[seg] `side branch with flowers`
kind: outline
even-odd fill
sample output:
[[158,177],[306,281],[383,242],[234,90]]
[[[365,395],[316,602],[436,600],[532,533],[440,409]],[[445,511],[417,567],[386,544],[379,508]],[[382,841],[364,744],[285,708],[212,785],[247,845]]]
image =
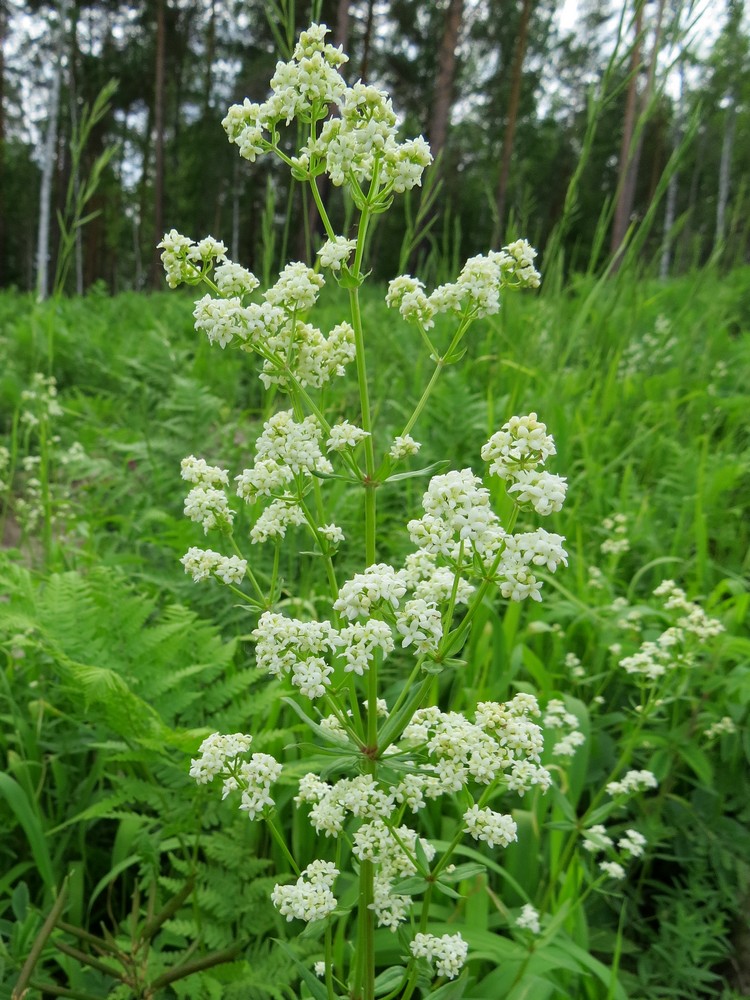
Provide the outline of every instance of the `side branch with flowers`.
[[[533,251],[524,240],[468,261],[456,280],[428,292],[421,281],[405,274],[390,282],[386,302],[417,329],[435,369],[399,434],[385,441],[375,426],[367,372],[370,343],[363,327],[359,296],[365,273],[371,220],[389,208],[394,196],[417,185],[432,158],[424,138],[398,141],[395,114],[386,93],[361,83],[347,86],[340,72],[348,57],[326,42],[324,24],[303,31],[290,62],[278,64],[266,102],[232,106],[222,125],[245,159],[276,154],[311,191],[327,236],[317,263],[349,292],[349,316],[326,334],[308,320],[325,279],[304,262],[291,262],[261,295],[254,274],[227,259],[225,246],[211,236],[196,243],[172,230],[160,244],[169,285],[203,285],[208,291],[195,305],[195,325],[213,343],[258,356],[260,381],[289,401],[265,422],[250,466],[234,475],[234,494],[248,509],[249,533],[234,532],[238,512],[229,496],[230,472],[191,455],[182,462],[182,477],[190,486],[184,514],[217,537],[217,549],[191,547],[181,562],[196,582],[219,579],[259,615],[253,635],[258,666],[288,685],[297,714],[309,725],[315,764],[299,781],[294,800],[319,836],[320,858],[297,858],[277,818],[271,787],[287,780],[280,762],[265,753],[251,753],[252,735],[214,733],[204,741],[190,773],[201,785],[220,779],[223,797],[235,796],[250,820],[264,820],[288,863],[292,878],[276,885],[271,898],[282,917],[318,925],[323,946],[317,981],[305,970],[306,983],[319,999],[429,996],[437,981],[457,979],[469,955],[460,930],[445,931],[430,920],[435,897],[455,899],[457,884],[478,869],[453,861],[465,836],[496,850],[517,840],[516,822],[501,806],[504,793],[548,789],[552,776],[541,764],[543,741],[536,698],[521,692],[505,703],[479,702],[468,716],[435,703],[435,675],[465,667],[459,658],[481,603],[491,598],[541,601],[541,570],[553,573],[567,558],[562,537],[538,527],[515,532],[519,514],[547,515],[562,509],[567,481],[542,467],[555,453],[554,441],[535,413],[511,417],[481,448],[486,477],[498,477],[514,505],[511,517],[501,522],[483,478],[469,468],[433,475],[422,499],[422,512],[405,525],[412,549],[401,566],[379,562],[378,488],[430,471],[406,466],[421,446],[413,436],[444,367],[457,361],[462,340],[474,320],[498,312],[503,290],[539,286]],[[305,528],[325,570],[327,613],[303,621],[278,610],[281,590],[278,553],[289,527]],[[326,516],[326,483],[332,476],[362,493],[364,540],[362,571],[339,580],[336,552],[347,543],[343,528]],[[329,418],[320,390],[352,366],[356,371],[360,410],[351,421]],[[324,173],[347,192],[359,213],[351,235],[336,235],[320,196],[317,179]],[[435,799],[444,801],[443,815],[456,817],[454,836],[439,849],[421,829],[420,815]],[[403,961],[383,969],[375,948],[376,925],[396,933]],[[269,579],[258,577],[242,544],[275,546],[274,568]],[[387,657],[405,677],[390,704],[383,698],[382,668]],[[441,350],[433,331],[436,314],[455,318],[449,345]],[[303,147],[290,153],[282,129],[297,120],[308,135]],[[334,926],[351,921],[344,959],[334,957]]]

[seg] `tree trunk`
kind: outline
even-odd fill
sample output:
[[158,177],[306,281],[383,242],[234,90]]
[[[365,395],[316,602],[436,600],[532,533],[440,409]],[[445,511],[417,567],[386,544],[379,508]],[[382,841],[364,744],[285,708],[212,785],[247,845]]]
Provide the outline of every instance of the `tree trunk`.
[[496,216],[492,242],[493,246],[498,245],[503,236],[508,182],[519,107],[522,79],[522,72],[528,37],[528,28],[534,0],[523,0],[521,15],[514,53],[511,74],[511,84],[504,137],[503,138],[501,162],[496,197]]
[[374,18],[374,0],[368,0],[365,27],[365,31],[363,41],[363,47],[362,58],[360,68],[360,78],[363,83],[367,83],[367,78],[369,67],[370,52],[371,48]]
[[348,52],[350,13],[350,0],[339,0],[337,10],[336,28],[334,42],[335,46],[342,46],[344,52]]
[[212,92],[213,66],[215,55],[216,31],[216,0],[210,0],[210,12],[206,35],[206,58],[204,88],[204,110],[207,117],[212,107]]
[[[629,225],[634,203],[639,166],[643,145],[643,120],[635,138],[635,148],[631,150],[636,127],[637,85],[638,71],[641,65],[641,47],[639,39],[642,32],[644,0],[636,0],[636,12],[635,25],[636,35],[631,62],[631,77],[628,93],[628,110],[632,116],[629,126],[630,132],[625,146],[626,131],[623,135],[618,183],[619,193],[612,233],[612,253],[616,254],[615,271],[622,260],[621,248]],[[640,103],[639,116],[643,116],[647,113],[653,93],[656,68],[661,42],[661,32],[666,0],[659,0],[653,45],[649,59],[647,79]]]
[[725,238],[726,222],[726,213],[729,195],[732,153],[733,149],[736,123],[736,99],[733,92],[730,96],[730,103],[727,107],[720,162],[714,247],[718,248]]
[[[670,177],[667,192],[664,223],[664,230],[660,266],[660,279],[666,279],[669,274],[672,254],[671,233],[676,217],[676,209],[679,175],[675,169]],[[676,116],[674,125],[672,146],[673,152],[677,150],[681,144],[684,128],[684,112],[685,68],[684,59],[680,58],[679,73],[680,86],[676,110]]]
[[58,28],[55,49],[55,64],[49,101],[49,114],[45,136],[42,168],[36,266],[36,292],[38,300],[43,301],[49,296],[48,269],[50,253],[50,224],[52,191],[57,155],[58,122],[60,95],[63,71],[63,58],[66,41],[65,25],[67,20],[68,0],[61,0],[58,10],[60,21]]
[[153,221],[154,221],[151,278],[152,288],[161,288],[161,269],[159,255],[156,245],[161,241],[164,231],[164,133],[165,75],[165,0],[157,0],[156,7],[157,24],[155,74],[154,123],[154,145],[155,151]]
[[5,86],[4,50],[7,22],[7,13],[5,0],[0,0],[0,274],[3,270],[6,258],[5,253],[5,192]]
[[433,156],[437,157],[445,145],[454,92],[456,65],[456,53],[463,16],[463,0],[451,0],[446,11],[444,29],[438,56],[438,62],[431,119],[428,132],[428,136]]

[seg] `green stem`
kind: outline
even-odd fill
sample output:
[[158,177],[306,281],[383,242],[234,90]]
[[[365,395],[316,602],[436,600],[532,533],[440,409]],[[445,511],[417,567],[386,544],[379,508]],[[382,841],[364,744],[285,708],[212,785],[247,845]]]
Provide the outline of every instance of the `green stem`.
[[469,326],[470,320],[463,318],[445,354],[437,359],[435,369],[416,406],[410,418],[402,431],[402,436],[408,434],[414,426],[429,399],[446,364],[446,358],[450,357],[457,347]]
[[268,828],[274,840],[288,861],[295,875],[299,876],[301,871],[289,849],[282,835],[278,829],[271,814],[265,817]]

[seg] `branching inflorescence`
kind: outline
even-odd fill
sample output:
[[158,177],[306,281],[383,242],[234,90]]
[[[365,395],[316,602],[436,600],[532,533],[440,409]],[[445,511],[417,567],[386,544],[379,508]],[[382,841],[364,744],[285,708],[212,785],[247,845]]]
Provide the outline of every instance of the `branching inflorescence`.
[[[390,282],[385,302],[416,328],[436,368],[399,435],[377,438],[369,396],[366,343],[358,297],[372,216],[387,210],[395,195],[417,186],[432,157],[425,139],[398,140],[396,116],[386,93],[358,82],[348,88],[340,72],[347,56],[325,42],[326,26],[314,25],[302,34],[290,62],[277,64],[267,101],[232,106],[223,122],[228,138],[248,161],[271,152],[287,163],[296,179],[309,185],[327,234],[317,263],[349,292],[350,315],[326,334],[307,320],[325,281],[319,271],[299,261],[286,265],[274,286],[259,294],[255,276],[227,258],[225,245],[210,237],[196,243],[172,230],[160,244],[169,285],[202,284],[209,290],[195,305],[195,325],[212,343],[257,355],[262,383],[289,400],[263,424],[251,465],[233,474],[192,455],[182,462],[182,477],[190,486],[184,514],[221,540],[226,553],[192,547],[181,560],[196,582],[215,578],[230,587],[260,614],[253,636],[258,667],[284,682],[301,701],[296,710],[308,722],[326,768],[302,775],[294,799],[319,836],[321,856],[301,868],[276,821],[272,785],[283,778],[281,764],[265,753],[251,754],[251,736],[211,734],[202,744],[190,772],[200,784],[220,779],[224,797],[235,797],[250,819],[266,819],[297,881],[276,885],[271,900],[286,920],[320,921],[326,936],[326,959],[320,966],[329,998],[341,994],[373,1000],[375,975],[374,926],[406,932],[403,973],[390,996],[410,997],[425,976],[457,977],[468,956],[461,933],[430,933],[430,908],[435,892],[452,899],[461,873],[451,858],[465,836],[498,851],[517,839],[513,816],[496,808],[506,792],[546,791],[553,779],[541,762],[543,740],[536,698],[522,692],[504,703],[480,701],[469,715],[435,705],[435,674],[465,669],[459,658],[480,605],[494,594],[511,601],[540,600],[544,575],[567,563],[563,537],[539,527],[513,533],[520,512],[543,517],[562,509],[567,481],[542,467],[555,455],[554,440],[535,413],[512,417],[483,445],[484,475],[467,468],[433,475],[422,498],[422,511],[405,525],[412,549],[400,566],[378,561],[377,488],[430,470],[393,472],[420,451],[412,433],[445,366],[457,361],[461,341],[473,320],[497,313],[503,289],[538,287],[534,250],[523,240],[468,261],[456,280],[428,292],[421,281],[406,274]],[[305,528],[325,567],[326,597],[319,617],[295,618],[279,608],[278,559],[269,581],[259,579],[235,538],[235,524],[247,514],[250,545],[281,545],[289,528]],[[365,548],[362,570],[339,582],[335,554],[346,541],[344,529],[325,516],[325,484],[333,476],[363,494]],[[328,420],[319,391],[351,366],[355,366],[361,408],[353,420]],[[321,174],[346,190],[360,214],[352,237],[334,232],[317,186]],[[456,816],[455,837],[440,849],[419,832],[420,816],[436,800],[444,800],[443,813]],[[350,968],[333,967],[330,945],[333,921],[351,918],[357,927]],[[383,698],[378,674],[387,657],[404,671],[389,705]],[[285,151],[280,131],[296,120],[307,138],[293,156]],[[454,328],[448,349],[439,350],[433,331],[438,314],[447,314]],[[502,521],[492,505],[491,481],[511,501],[512,515]],[[529,906],[517,926],[538,931],[538,914]],[[357,897],[342,898],[355,877]]]

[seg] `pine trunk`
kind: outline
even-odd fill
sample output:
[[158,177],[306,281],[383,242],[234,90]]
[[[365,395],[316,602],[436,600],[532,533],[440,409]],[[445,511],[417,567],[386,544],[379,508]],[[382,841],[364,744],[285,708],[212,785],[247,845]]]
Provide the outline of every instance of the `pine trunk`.
[[38,300],[43,301],[48,297],[49,291],[48,276],[50,252],[50,232],[52,191],[57,155],[59,105],[63,71],[63,58],[66,39],[65,27],[67,18],[68,0],[61,0],[58,10],[60,19],[55,48],[55,66],[49,100],[49,114],[45,136],[41,182],[36,267],[36,292]]
[[511,84],[502,149],[500,170],[496,195],[496,217],[492,242],[493,246],[498,245],[504,233],[504,226],[508,184],[521,92],[523,64],[527,46],[529,21],[532,12],[533,0],[523,0],[521,15],[514,53],[511,74]]
[[165,49],[165,0],[157,0],[156,9],[157,22],[155,76],[154,121],[154,140],[155,158],[154,173],[153,232],[151,282],[153,288],[161,287],[161,271],[159,254],[155,247],[161,240],[164,232],[164,159]]
[[720,161],[715,235],[714,244],[716,249],[724,242],[726,226],[726,214],[729,196],[732,153],[733,149],[736,124],[736,102],[734,94],[730,94],[730,103],[727,109]]
[[453,101],[456,66],[456,53],[463,16],[463,0],[451,0],[446,11],[444,29],[438,56],[438,62],[432,112],[428,135],[433,156],[437,157],[445,145],[451,109]]

